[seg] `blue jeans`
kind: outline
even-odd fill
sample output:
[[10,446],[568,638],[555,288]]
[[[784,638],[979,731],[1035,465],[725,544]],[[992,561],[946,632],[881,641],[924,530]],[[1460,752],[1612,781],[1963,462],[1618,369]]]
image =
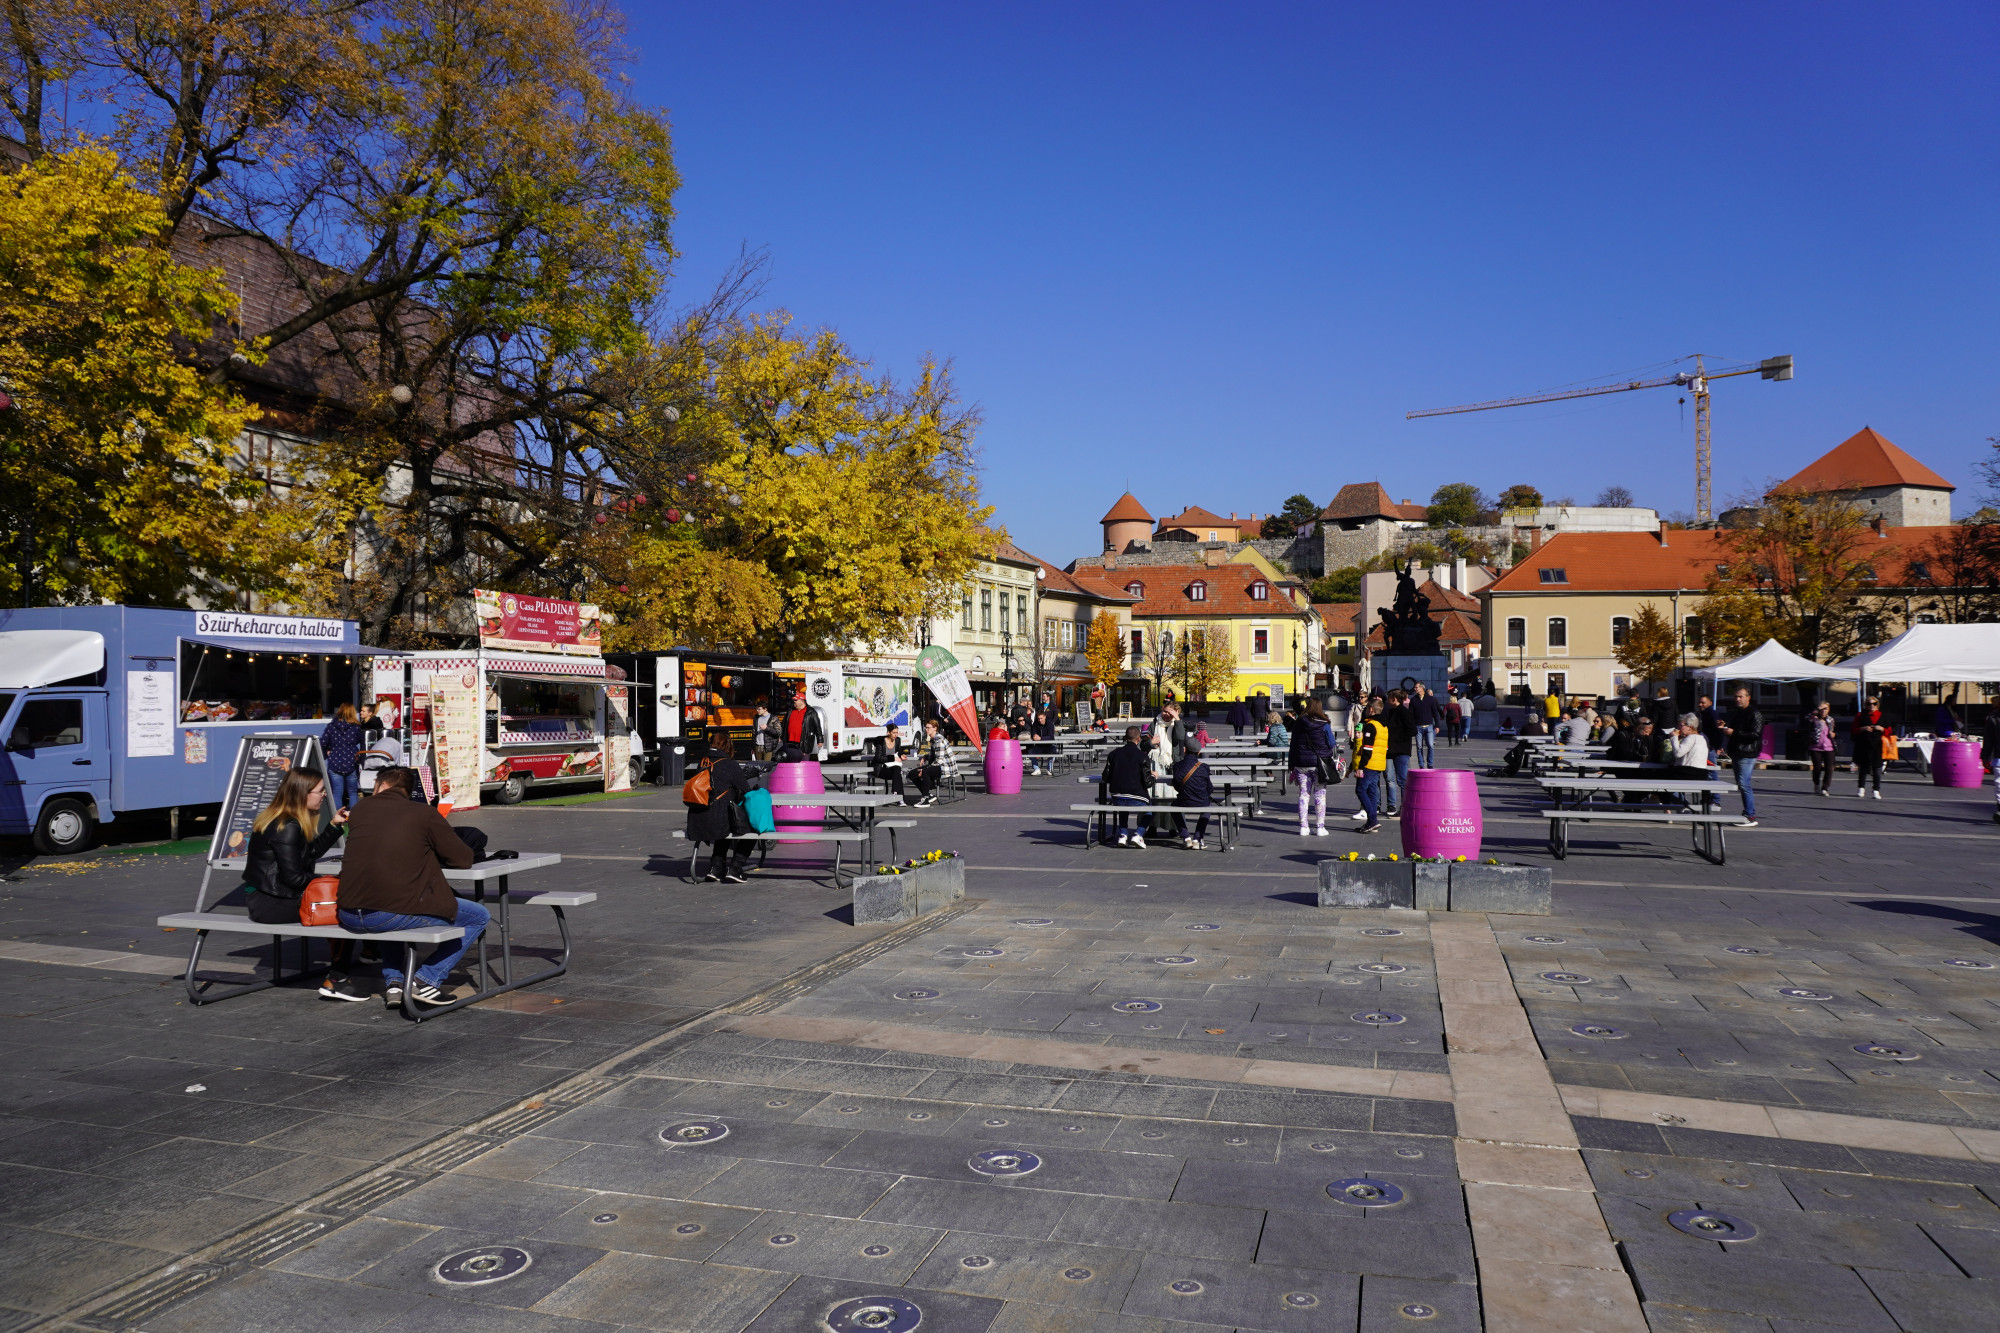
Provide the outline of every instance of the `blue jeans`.
[[[440,986],[453,967],[470,946],[476,942],[490,920],[490,913],[483,905],[461,897],[457,902],[457,917],[450,922],[438,917],[401,914],[371,909],[359,910],[339,909],[338,917],[343,928],[359,933],[371,933],[454,925],[464,928],[463,938],[439,943],[430,956],[417,970],[417,979],[433,986]],[[387,984],[399,987],[403,981],[402,970],[384,964],[382,971]]]
[[[1144,806],[1152,803],[1151,797],[1120,793],[1112,793],[1109,798],[1109,804],[1118,805]],[[1121,841],[1127,837],[1129,823],[1133,817],[1124,813],[1117,816],[1119,837]],[[1138,832],[1143,836],[1146,830],[1143,820]]]
[[1752,775],[1758,761],[1755,757],[1733,758],[1732,765],[1742,800],[1744,817],[1754,819],[1756,815],[1754,792],[1752,784]]
[[336,771],[330,771],[325,774],[328,787],[328,794],[335,809],[352,809],[359,797],[358,772],[341,773]]
[[1392,812],[1400,808],[1406,793],[1411,760],[1409,755],[1394,755],[1388,757],[1390,768],[1384,771],[1384,778],[1387,785],[1388,805]]
[[1367,817],[1365,827],[1374,827],[1379,821],[1380,795],[1382,771],[1363,768],[1357,775],[1357,794],[1363,810]]
[[1438,728],[1434,725],[1423,725],[1418,727],[1415,739],[1415,756],[1416,766],[1422,768],[1434,767],[1434,746]]

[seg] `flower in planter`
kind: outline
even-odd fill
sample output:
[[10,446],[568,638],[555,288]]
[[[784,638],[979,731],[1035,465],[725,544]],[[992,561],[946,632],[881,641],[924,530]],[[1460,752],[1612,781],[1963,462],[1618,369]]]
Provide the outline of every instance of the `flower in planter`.
[[1460,854],[1455,859],[1456,862],[1464,862],[1468,859],[1466,855]]
[[1388,858],[1391,862],[1395,862],[1399,860],[1398,854],[1391,853]]

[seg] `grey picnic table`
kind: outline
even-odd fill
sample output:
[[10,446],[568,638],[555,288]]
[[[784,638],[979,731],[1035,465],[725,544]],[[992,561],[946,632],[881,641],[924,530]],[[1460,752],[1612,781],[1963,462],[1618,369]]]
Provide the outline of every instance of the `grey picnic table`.
[[[1690,826],[1695,852],[1718,866],[1726,861],[1725,828],[1745,825],[1745,817],[1718,811],[1716,801],[1737,788],[1731,783],[1706,779],[1560,775],[1537,779],[1556,804],[1540,811],[1549,821],[1549,850],[1558,859],[1567,859],[1570,823],[1683,824]],[[1590,798],[1594,793],[1668,794],[1699,798],[1702,807],[1699,811],[1639,810],[1625,804],[1593,805]]]

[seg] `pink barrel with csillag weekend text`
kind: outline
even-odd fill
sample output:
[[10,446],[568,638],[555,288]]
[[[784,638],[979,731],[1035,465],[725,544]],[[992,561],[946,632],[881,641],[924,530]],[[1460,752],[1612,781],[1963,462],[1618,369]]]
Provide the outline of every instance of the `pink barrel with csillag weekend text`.
[[[773,797],[773,818],[779,832],[794,829],[816,832],[821,829],[825,816],[824,808],[816,806],[787,806],[781,798],[788,793],[815,794],[824,792],[824,781],[819,764],[812,760],[776,763],[766,784]],[[799,842],[803,840],[781,838],[780,842]]]
[[1023,775],[1023,764],[1021,744],[1018,740],[996,738],[987,740],[984,761],[984,768],[988,794],[1018,794],[1021,790]]
[[1471,771],[1452,769],[1411,769],[1400,818],[1402,847],[1406,854],[1431,857],[1478,859],[1483,832],[1483,818],[1475,777]]
[[1933,743],[1930,765],[1933,785],[1951,788],[1977,788],[1983,783],[1980,741],[1975,740],[1942,738]]

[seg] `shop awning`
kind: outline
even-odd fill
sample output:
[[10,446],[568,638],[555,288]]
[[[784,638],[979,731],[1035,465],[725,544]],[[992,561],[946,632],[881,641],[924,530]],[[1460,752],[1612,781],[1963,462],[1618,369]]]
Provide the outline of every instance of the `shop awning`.
[[1765,643],[1747,655],[1730,662],[1695,670],[1694,676],[1718,680],[1759,680],[1777,682],[1795,682],[1811,680],[1855,680],[1857,674],[1852,666],[1820,664],[1790,651],[1772,639],[1767,639]]
[[1983,623],[1954,625],[1936,624],[1917,625],[1876,648],[1841,662],[1840,667],[1857,672],[1867,681],[1932,681],[1955,682],[2000,680],[2000,624]]
[[321,640],[282,640],[211,636],[197,637],[183,636],[183,642],[199,646],[235,652],[356,657],[386,656],[391,657],[411,656],[408,651]]

